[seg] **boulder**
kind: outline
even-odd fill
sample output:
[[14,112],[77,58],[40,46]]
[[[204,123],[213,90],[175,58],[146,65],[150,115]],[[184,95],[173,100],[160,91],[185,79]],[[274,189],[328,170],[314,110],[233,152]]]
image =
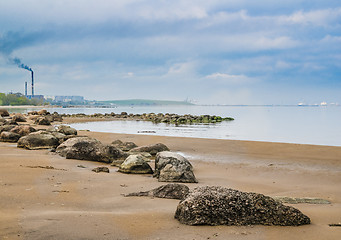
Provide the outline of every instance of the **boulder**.
[[47,118],[49,117],[43,116],[45,117],[39,117],[35,120],[35,124],[40,125],[51,125],[51,121]]
[[145,196],[161,198],[173,199],[177,199],[181,200],[185,198],[189,192],[189,188],[185,185],[183,184],[171,183],[169,184],[163,185],[157,188],[153,189],[149,191],[132,193],[125,195],[125,197],[136,196]]
[[36,132],[36,129],[28,125],[20,125],[16,126],[9,131],[15,133],[16,133],[20,135],[21,136],[25,136],[33,132]]
[[77,135],[77,130],[69,126],[65,125],[61,125],[57,127],[57,131],[66,135]]
[[10,132],[9,131],[17,126],[18,125],[3,125],[5,126],[0,126],[0,133],[4,131]]
[[39,111],[38,110],[37,114],[40,115],[44,116],[49,114],[49,112],[45,109],[43,109]]
[[144,157],[140,155],[131,155],[126,158],[126,159],[120,166],[118,170],[118,171],[123,173],[142,174],[152,174],[153,172],[152,168],[149,165],[144,159]]
[[2,133],[1,131],[0,137],[0,141],[5,142],[17,142],[20,138],[21,136],[19,134],[12,132],[3,131]]
[[2,108],[0,108],[0,116],[5,117],[9,116],[10,114],[9,113],[6,109]]
[[193,172],[193,168],[190,162],[184,157],[176,153],[171,152],[167,151],[157,153],[155,161],[155,170],[154,177],[158,178],[158,181],[163,182],[176,182],[193,183],[197,183],[196,179]]
[[91,170],[95,172],[97,173],[102,172],[110,173],[109,172],[109,168],[107,167],[97,167]]
[[4,125],[18,125],[18,123],[14,120],[11,118],[12,119],[7,119],[4,123]]
[[54,136],[50,133],[44,131],[40,131],[38,132],[34,132],[26,136],[20,138],[18,142],[17,147],[25,148],[31,150],[43,149],[56,148],[59,144],[59,139]]
[[24,115],[20,113],[16,113],[12,118],[13,121],[18,122],[26,122],[26,119]]
[[57,122],[62,122],[63,120],[62,116],[59,114],[55,112],[56,113],[54,113],[50,116],[52,116],[52,121]]
[[66,157],[68,159],[74,159],[83,160],[96,161],[110,163],[115,159],[125,158],[127,155],[120,150],[110,145],[104,145],[99,141],[95,139],[87,137],[73,137],[60,144],[56,150],[56,152],[62,156]]
[[132,149],[137,147],[137,145],[135,143],[131,142],[123,142],[119,140],[115,140],[117,141],[112,142],[112,146],[113,145],[118,148],[124,151],[130,151]]
[[157,143],[157,144],[148,145],[146,146],[136,147],[130,150],[132,152],[147,152],[151,154],[151,155],[155,155],[159,152],[165,151],[169,151],[169,148],[165,145],[161,143]]
[[290,206],[286,206],[270,197],[255,193],[250,193],[217,186],[207,186],[205,187],[198,187],[188,193],[187,197],[178,204],[175,216],[181,223],[189,225],[269,225],[292,226],[297,226],[306,224],[310,224],[310,219],[298,210]]

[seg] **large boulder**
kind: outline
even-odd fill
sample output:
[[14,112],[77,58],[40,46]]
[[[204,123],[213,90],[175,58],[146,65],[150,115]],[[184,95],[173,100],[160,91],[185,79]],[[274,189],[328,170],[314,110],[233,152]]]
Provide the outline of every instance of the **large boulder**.
[[0,137],[0,141],[5,142],[17,142],[20,138],[21,136],[19,134],[12,132],[3,131],[2,133],[1,131]]
[[66,157],[68,159],[74,159],[83,160],[96,161],[110,163],[115,159],[124,158],[128,155],[124,153],[118,149],[113,146],[103,144],[99,141],[95,139],[87,137],[74,137],[67,140],[61,144],[57,147],[56,152],[62,156]]
[[179,220],[181,223],[189,225],[270,225],[293,226],[297,226],[306,224],[310,224],[310,219],[298,210],[290,206],[286,206],[270,197],[255,193],[249,193],[217,186],[208,186],[204,187],[198,187],[191,191],[184,200],[181,201],[178,206],[174,217]]
[[59,144],[59,139],[54,136],[50,133],[44,131],[40,131],[38,132],[34,132],[26,136],[20,138],[18,142],[17,147],[25,148],[31,150],[41,149],[45,149],[56,148]]
[[46,109],[42,109],[38,111],[37,114],[40,115],[44,116],[50,114]]
[[176,153],[171,152],[167,151],[157,153],[155,161],[155,170],[154,177],[158,178],[158,181],[163,182],[175,182],[194,183],[198,183],[193,172],[193,168],[190,162],[184,157]]
[[40,125],[51,125],[51,121],[50,120],[47,116],[42,116],[44,117],[39,117],[35,120],[35,124]]
[[13,121],[18,122],[26,122],[26,118],[23,114],[19,113],[17,113],[12,117]]
[[63,120],[62,116],[56,112],[55,112],[51,115],[52,117],[52,121],[57,122],[62,122]]
[[145,158],[141,155],[131,155],[126,158],[126,159],[120,166],[118,170],[118,171],[123,173],[142,174],[152,174],[153,172],[152,168],[149,165],[144,159]]
[[157,143],[157,144],[148,145],[146,146],[136,147],[130,150],[130,152],[147,152],[151,154],[151,155],[155,155],[159,152],[165,151],[169,151],[169,148],[165,145],[161,143]]
[[115,140],[117,141],[112,142],[112,146],[113,145],[118,148],[124,151],[130,151],[130,150],[135,148],[138,146],[133,142],[123,142],[119,140]]
[[130,193],[126,195],[124,195],[125,197],[136,196],[145,196],[161,198],[174,199],[179,199],[181,200],[185,198],[189,192],[189,188],[185,185],[183,184],[172,183],[164,185],[163,185],[157,188],[147,191],[142,192]]
[[21,136],[25,136],[33,132],[36,132],[36,129],[28,125],[20,125],[16,126],[9,131],[15,133],[16,133],[20,135]]
[[3,125],[5,126],[0,126],[0,133],[4,131],[8,131],[6,132],[12,131],[10,130],[14,128],[18,125]]
[[77,135],[77,130],[69,126],[65,125],[61,125],[57,127],[57,131],[66,135]]
[[10,114],[9,113],[6,109],[2,108],[0,108],[0,116],[5,117],[9,116]]

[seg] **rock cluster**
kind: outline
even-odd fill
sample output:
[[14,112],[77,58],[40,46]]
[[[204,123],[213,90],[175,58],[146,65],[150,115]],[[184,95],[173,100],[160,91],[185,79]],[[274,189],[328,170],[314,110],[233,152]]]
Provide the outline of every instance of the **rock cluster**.
[[203,115],[197,116],[188,114],[184,115],[166,113],[166,114],[161,113],[157,114],[153,113],[133,114],[129,114],[123,111],[119,114],[113,113],[108,113],[104,114],[98,113],[90,115],[80,114],[62,114],[62,117],[82,117],[103,118],[107,118],[124,119],[135,120],[150,121],[154,123],[158,123],[181,124],[185,124],[208,123],[216,123],[224,121],[231,121],[235,119],[228,117],[224,118],[220,116]]
[[297,226],[306,224],[310,224],[310,219],[295,208],[288,206],[286,206],[270,197],[255,193],[249,193],[222,187],[214,186],[208,186],[204,187],[198,187],[191,191],[184,200],[181,201],[178,206],[174,217],[184,224],[191,225],[269,225],[292,226]]

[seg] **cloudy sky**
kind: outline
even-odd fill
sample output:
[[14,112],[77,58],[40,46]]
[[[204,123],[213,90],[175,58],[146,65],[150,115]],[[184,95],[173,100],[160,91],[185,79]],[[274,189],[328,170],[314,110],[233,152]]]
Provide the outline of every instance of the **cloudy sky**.
[[50,95],[82,95],[87,99],[107,100],[141,98],[148,99],[181,100],[189,98],[201,103],[242,104],[295,104],[299,102],[316,103],[323,101],[341,103],[341,4],[339,0],[288,0],[284,1],[262,0],[154,0],[10,0],[0,0],[0,92],[19,91],[24,93],[24,82],[30,80],[30,72],[17,66],[14,59],[19,58],[22,63],[32,68],[35,74],[36,86],[35,94]]

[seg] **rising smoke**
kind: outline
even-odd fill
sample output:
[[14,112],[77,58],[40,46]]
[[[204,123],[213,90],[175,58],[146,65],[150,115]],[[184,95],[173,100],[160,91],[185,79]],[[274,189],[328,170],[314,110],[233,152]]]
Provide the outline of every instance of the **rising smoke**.
[[28,66],[22,63],[20,59],[18,58],[13,58],[12,60],[14,64],[15,64],[20,68],[26,69],[27,70],[33,72],[33,70]]

